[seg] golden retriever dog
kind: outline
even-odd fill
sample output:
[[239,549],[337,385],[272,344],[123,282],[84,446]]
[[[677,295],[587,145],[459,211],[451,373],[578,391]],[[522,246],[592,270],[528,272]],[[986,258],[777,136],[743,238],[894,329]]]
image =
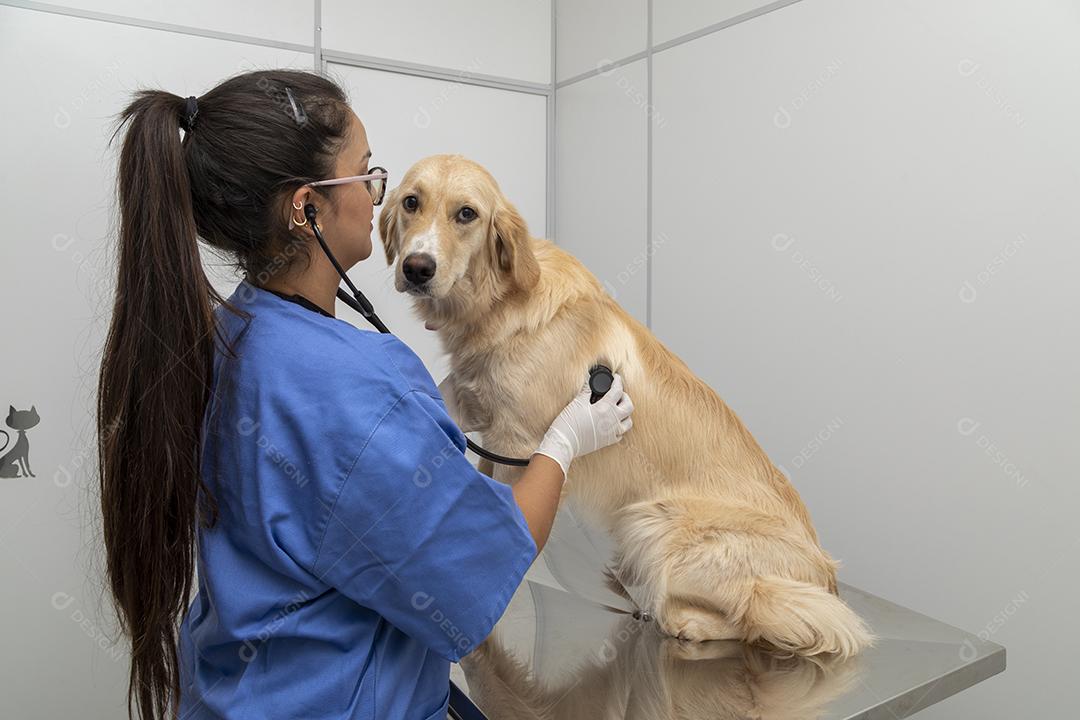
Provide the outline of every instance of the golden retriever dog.
[[[439,337],[452,369],[442,391],[453,418],[465,432],[480,431],[484,449],[506,456],[528,459],[559,412],[573,398],[596,362],[620,373],[635,406],[633,427],[617,443],[574,459],[563,490],[614,538],[617,548],[612,570],[636,605],[656,620],[663,633],[689,641],[728,639],[764,643],[801,656],[827,652],[848,658],[875,640],[863,622],[837,594],[836,562],[822,547],[799,494],[720,397],[639,322],[621,308],[583,264],[549,240],[532,237],[523,218],[484,167],[460,155],[434,155],[416,162],[387,197],[378,222],[388,265],[393,265],[395,288],[412,296],[414,311]],[[524,468],[482,463],[479,469],[512,485]]]

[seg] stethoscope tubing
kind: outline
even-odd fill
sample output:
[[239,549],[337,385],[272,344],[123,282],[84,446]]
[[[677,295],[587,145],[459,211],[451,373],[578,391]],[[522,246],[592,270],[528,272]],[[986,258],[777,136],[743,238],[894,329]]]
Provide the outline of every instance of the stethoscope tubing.
[[[356,288],[327,245],[315,219],[317,211],[311,203],[305,205],[304,211],[320,245],[340,276],[349,287],[349,292],[339,286],[336,293],[338,298],[361,315],[382,333],[393,334],[376,314],[370,301]],[[500,464],[512,466],[529,466],[530,459],[506,457],[486,450],[466,436],[467,447],[479,456]]]

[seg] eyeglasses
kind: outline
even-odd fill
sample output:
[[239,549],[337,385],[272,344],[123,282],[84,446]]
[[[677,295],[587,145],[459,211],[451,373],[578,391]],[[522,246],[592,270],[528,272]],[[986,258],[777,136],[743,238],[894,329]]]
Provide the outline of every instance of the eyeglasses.
[[310,187],[342,184],[354,182],[364,182],[367,189],[372,198],[373,205],[378,206],[382,202],[385,192],[388,173],[384,167],[373,167],[369,173],[364,175],[344,177],[312,182],[304,185]]

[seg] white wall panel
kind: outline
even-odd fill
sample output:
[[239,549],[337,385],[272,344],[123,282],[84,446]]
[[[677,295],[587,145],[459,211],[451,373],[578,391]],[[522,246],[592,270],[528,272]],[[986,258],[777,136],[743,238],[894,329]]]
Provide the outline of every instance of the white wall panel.
[[64,0],[51,5],[172,24],[312,46],[314,41],[314,0],[230,0],[223,2],[216,0],[190,0],[178,3],[166,0]]
[[650,114],[643,100],[646,84],[645,60],[640,60],[557,90],[557,126],[556,195],[558,244],[576,256],[603,282],[608,292],[629,312],[644,324],[646,303],[646,135]]
[[644,50],[647,42],[647,0],[592,0],[588,2],[569,0],[556,0],[557,80],[561,81]]
[[794,0],[704,0],[653,0],[653,42],[654,46],[683,35],[700,30],[714,24],[728,21],[746,13],[751,13],[766,8],[786,5]]
[[[446,153],[462,154],[483,165],[492,173],[505,195],[521,212],[534,236],[544,237],[546,178],[545,171],[546,105],[543,96],[485,88],[331,64],[328,71],[349,91],[352,106],[365,126],[373,155],[370,163],[386,167],[390,175],[388,188],[397,187],[409,166],[428,155]],[[410,297],[396,292],[393,287],[393,269],[387,267],[376,216],[372,256],[355,266],[349,276],[373,303],[381,319],[423,359],[437,382],[448,370],[436,336],[412,314]],[[369,327],[364,319],[339,302],[339,314],[365,330]]]
[[115,644],[109,609],[100,607],[102,562],[94,468],[93,397],[100,354],[112,302],[114,246],[110,235],[118,218],[114,200],[116,162],[122,137],[107,149],[112,116],[120,111],[138,87],[158,87],[180,95],[201,94],[230,74],[254,67],[313,67],[313,56],[248,45],[0,6],[0,67],[4,68],[5,119],[0,142],[5,170],[0,176],[0,192],[11,207],[0,255],[5,336],[9,338],[0,376],[0,402],[24,410],[34,405],[42,421],[28,433],[32,469],[37,477],[4,479],[0,518],[0,604],[4,609],[0,630],[8,649],[0,654],[0,718],[123,717],[128,667],[125,643]]
[[462,2],[431,0],[403,3],[386,2],[382,0],[322,0],[323,46],[328,49],[448,68],[467,74],[493,75],[540,83],[551,82],[551,0],[469,0]]
[[[1080,303],[1074,268],[1080,265],[1080,227],[1073,200],[1080,191],[1080,145],[1074,127],[1080,104],[1075,88],[1080,61],[1080,13],[1069,3],[814,0],[802,2],[654,55],[654,102],[668,122],[654,132],[654,231],[671,237],[653,256],[653,320],[657,334],[734,407],[776,462],[785,467],[809,506],[825,546],[845,562],[844,580],[920,611],[1003,643],[1015,659],[1006,673],[919,716],[1011,718],[1068,714],[1073,708],[1053,690],[1071,684],[1069,599],[1077,594],[1075,510],[1080,504],[1070,449],[1080,431],[1079,338],[1072,330]],[[994,620],[1025,590],[1030,599],[1002,625]]]

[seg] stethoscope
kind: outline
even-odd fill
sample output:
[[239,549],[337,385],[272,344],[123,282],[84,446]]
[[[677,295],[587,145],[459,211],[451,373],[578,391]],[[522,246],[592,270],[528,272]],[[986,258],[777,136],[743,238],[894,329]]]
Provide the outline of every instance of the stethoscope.
[[[339,286],[336,295],[347,305],[359,313],[381,333],[391,332],[376,314],[370,301],[357,289],[336,259],[325,241],[316,220],[317,210],[313,204],[307,203],[304,208],[304,213],[310,224],[322,249],[330,260],[338,274],[348,286],[349,292]],[[607,393],[613,382],[613,373],[608,367],[598,364],[590,368],[589,386],[591,391],[590,403],[594,403]],[[527,466],[531,460],[502,456],[485,450],[466,436],[467,447],[480,456],[497,463],[513,466]]]

